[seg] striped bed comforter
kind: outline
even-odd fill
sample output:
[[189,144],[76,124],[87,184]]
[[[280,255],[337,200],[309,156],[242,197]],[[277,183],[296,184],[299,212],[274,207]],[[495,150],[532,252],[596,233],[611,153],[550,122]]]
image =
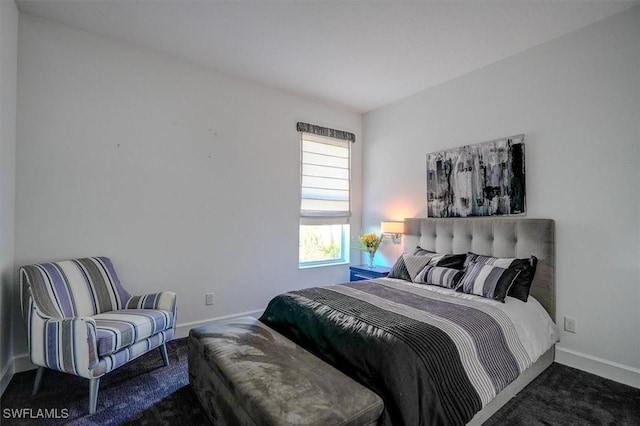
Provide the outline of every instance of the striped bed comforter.
[[374,391],[384,399],[385,407],[380,424],[407,425],[455,425],[467,423],[471,418],[533,362],[519,339],[514,325],[507,315],[495,306],[440,294],[391,280],[379,279],[293,291],[275,297],[269,304],[261,320]]

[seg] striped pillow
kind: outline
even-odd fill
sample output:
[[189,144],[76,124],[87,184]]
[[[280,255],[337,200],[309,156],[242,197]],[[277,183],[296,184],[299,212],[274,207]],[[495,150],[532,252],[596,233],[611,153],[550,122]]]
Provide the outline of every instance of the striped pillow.
[[[438,257],[428,264],[433,265],[447,267],[457,269],[462,269],[466,258],[468,254],[440,254],[424,249],[419,246],[417,246],[412,255],[418,256],[437,255]],[[404,258],[403,259],[404,254],[399,257],[391,269],[390,273],[388,275],[389,278],[396,278],[408,281],[413,281],[407,269]]]
[[456,269],[436,266],[426,266],[417,276],[414,282],[419,283],[423,283],[452,289],[456,289],[458,283],[464,272]]
[[[392,278],[402,279],[408,281],[412,280],[408,272],[403,256],[400,256],[395,263],[391,269],[387,277]],[[424,255],[429,254],[434,252],[422,249],[420,246],[417,246],[412,255]]]
[[418,274],[428,265],[435,265],[438,261],[444,257],[444,254],[429,253],[424,255],[415,255],[403,254],[402,256],[411,281],[414,281]]
[[468,264],[459,284],[459,288],[463,293],[472,294],[503,302],[509,290],[521,272],[521,269],[507,269],[492,265],[474,262]]
[[518,269],[521,271],[512,286],[509,290],[508,295],[516,298],[524,302],[528,301],[528,297],[535,273],[538,259],[534,256],[527,258],[500,258],[475,254],[469,252],[466,257],[465,262],[465,266],[472,262],[487,264],[509,269]]

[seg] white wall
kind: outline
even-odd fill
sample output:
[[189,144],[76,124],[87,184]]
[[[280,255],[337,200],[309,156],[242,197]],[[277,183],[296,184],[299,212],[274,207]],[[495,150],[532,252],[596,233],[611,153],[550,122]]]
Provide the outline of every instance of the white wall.
[[13,1],[0,1],[0,394],[2,394],[13,374],[12,340],[11,325],[12,299],[14,280],[14,222],[15,200],[15,160],[16,138],[16,87],[18,23],[18,11]]
[[[1,68],[2,110],[0,221],[2,282],[0,370],[6,362],[11,341],[6,319],[13,282],[13,242],[11,235],[15,183],[15,264],[99,254],[112,256],[126,287],[135,294],[170,288],[179,294],[179,324],[187,325],[211,318],[262,309],[271,296],[285,290],[347,279],[346,267],[297,270],[298,144],[295,121],[307,121],[355,132],[359,140],[354,146],[354,217],[352,235],[360,231],[360,187],[364,187],[363,228],[378,230],[380,220],[426,215],[425,153],[522,132],[526,134],[528,217],[551,217],[557,221],[557,317],[576,317],[578,333],[562,335],[558,360],[623,381],[617,374],[629,374],[637,381],[640,364],[640,208],[638,160],[640,156],[640,13],[638,8],[365,115],[364,186],[360,180],[362,145],[361,117],[326,105],[238,79],[24,14],[20,15],[17,150],[11,128],[13,78],[5,71],[15,65],[12,41],[17,13],[13,3],[0,2]],[[20,358],[26,348],[18,311],[14,313],[14,355]],[[209,291],[216,292],[216,305],[207,308],[202,296]],[[386,242],[381,251],[390,264],[396,248]],[[15,180],[12,156],[16,156]]]
[[[111,256],[126,289],[135,294],[169,289],[178,293],[178,325],[188,325],[212,318],[263,309],[272,296],[291,289],[348,280],[348,267],[342,266],[298,270],[299,169],[299,135],[294,127],[299,120],[354,132],[358,140],[353,147],[354,233],[360,229],[361,149],[361,116],[290,94],[211,71],[179,60],[139,49],[21,13],[19,37],[18,120],[16,224],[16,264],[92,255]],[[205,306],[204,293],[215,292],[215,305]],[[16,356],[26,349],[23,336],[16,339]]]
[[[640,7],[623,13],[370,113],[364,117],[365,154],[363,160],[363,225],[377,225],[380,220],[426,216],[426,153],[521,133],[525,133],[526,153],[528,218],[555,218],[557,235],[557,319],[569,316],[577,319],[577,334],[563,332],[557,355],[559,361],[640,387],[640,167]],[[392,263],[395,251],[386,245],[387,263]]]

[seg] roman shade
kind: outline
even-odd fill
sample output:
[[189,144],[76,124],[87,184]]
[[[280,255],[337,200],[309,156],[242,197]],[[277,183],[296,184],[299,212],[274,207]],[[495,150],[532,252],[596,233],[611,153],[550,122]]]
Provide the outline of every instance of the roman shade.
[[351,214],[350,209],[350,141],[301,131],[301,208],[300,212],[301,224],[307,225],[324,224],[347,224]]

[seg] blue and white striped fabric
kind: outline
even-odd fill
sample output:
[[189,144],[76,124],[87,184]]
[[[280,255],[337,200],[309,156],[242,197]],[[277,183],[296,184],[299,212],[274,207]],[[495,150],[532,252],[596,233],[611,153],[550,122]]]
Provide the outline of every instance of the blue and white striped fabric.
[[103,257],[86,258],[24,266],[20,268],[21,294],[24,318],[27,324],[30,358],[34,364],[88,378],[99,377],[142,354],[161,345],[173,337],[175,327],[176,305],[175,293],[165,292],[142,296],[131,296],[122,286],[110,259]]
[[112,354],[139,341],[143,340],[173,327],[173,317],[172,313],[168,311],[148,309],[128,309],[126,310],[107,312],[93,316],[96,323],[96,333],[98,349],[98,355],[103,356]]
[[122,309],[131,296],[122,287],[111,261],[104,257],[89,258],[31,265],[22,267],[20,275],[29,284],[33,298],[43,313],[54,318],[65,318],[95,315],[102,312]]

